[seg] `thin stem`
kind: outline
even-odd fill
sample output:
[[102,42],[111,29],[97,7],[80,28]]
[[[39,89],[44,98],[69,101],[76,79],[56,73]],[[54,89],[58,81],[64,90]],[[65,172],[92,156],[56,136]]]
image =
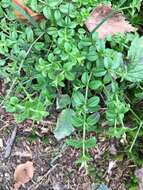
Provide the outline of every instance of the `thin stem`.
[[117,10],[120,11],[128,9],[132,9],[131,8],[130,6],[126,6],[128,7],[124,7]]
[[86,139],[86,120],[87,116],[86,111],[87,107],[86,109],[87,105],[88,95],[89,87],[89,83],[92,76],[92,72],[91,71],[87,84],[86,85],[86,89],[84,101],[84,111],[83,126],[83,140],[82,138],[83,146],[82,145],[83,153],[83,157],[85,157],[86,153],[85,141]]
[[[139,124],[143,121],[142,120],[135,112],[132,108],[130,108],[130,112],[133,114],[136,119],[138,124]],[[125,97],[129,103],[131,103],[130,99],[126,96]]]
[[138,124],[139,122],[139,125],[142,121],[138,115],[136,114],[132,108],[130,108],[131,113],[134,115],[137,121]]
[[143,125],[143,123],[141,122],[138,129],[134,139],[131,146],[129,150],[129,152],[132,152],[133,147],[136,141],[140,131]]

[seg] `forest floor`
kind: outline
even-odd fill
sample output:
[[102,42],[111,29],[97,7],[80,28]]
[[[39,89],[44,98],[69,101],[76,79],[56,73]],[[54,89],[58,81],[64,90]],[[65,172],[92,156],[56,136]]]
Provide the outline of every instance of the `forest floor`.
[[[6,113],[1,109],[0,124],[0,190],[11,190],[14,184],[14,173],[15,169],[18,164],[23,163],[27,161],[33,161],[35,170],[33,179],[23,187],[20,189],[33,190],[96,190],[101,182],[106,185],[112,190],[127,190],[126,185],[133,174],[134,166],[121,152],[122,148],[120,142],[114,141],[110,142],[106,140],[104,136],[99,136],[97,144],[97,148],[91,150],[92,157],[93,159],[91,169],[89,165],[89,175],[85,175],[84,171],[80,170],[78,164],[77,166],[76,161],[79,156],[79,151],[70,148],[66,146],[64,140],[58,142],[54,137],[52,129],[56,122],[56,116],[53,116],[53,118],[49,118],[41,123],[32,125],[31,121],[29,120],[21,124],[16,124],[12,116],[8,113]],[[14,143],[12,147],[11,152],[8,158],[5,158],[6,148],[9,139],[11,138],[12,132],[17,125],[17,131]]]

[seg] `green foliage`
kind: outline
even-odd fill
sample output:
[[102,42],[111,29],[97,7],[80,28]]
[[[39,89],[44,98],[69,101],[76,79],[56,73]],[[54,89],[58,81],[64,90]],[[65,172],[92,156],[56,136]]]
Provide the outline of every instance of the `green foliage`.
[[[78,161],[82,167],[87,167],[88,162],[92,160],[88,149],[96,147],[96,137],[90,137],[90,133],[95,132],[99,129],[103,120],[106,120],[109,127],[107,134],[111,137],[120,138],[129,131],[126,125],[126,115],[131,113],[135,116],[133,121],[138,130],[132,142],[131,151],[142,126],[142,121],[138,115],[133,111],[134,107],[132,100],[128,101],[132,97],[127,90],[134,92],[137,99],[142,100],[141,88],[143,80],[143,66],[142,62],[143,42],[143,38],[135,34],[127,34],[123,35],[119,34],[113,37],[110,36],[104,40],[99,39],[97,33],[89,34],[85,28],[84,23],[92,10],[101,3],[106,4],[112,2],[114,8],[120,7],[126,10],[128,15],[136,15],[140,8],[140,1],[132,0],[128,1],[88,0],[75,0],[71,1],[59,0],[48,0],[44,1],[38,0],[28,0],[27,5],[34,11],[43,14],[46,18],[39,23],[36,23],[28,17],[28,19],[33,25],[23,23],[18,21],[12,11],[12,5],[10,0],[2,0],[0,10],[1,25],[0,26],[0,79],[4,80],[7,87],[7,94],[0,97],[2,104],[7,111],[13,113],[17,122],[21,122],[29,118],[35,121],[41,120],[49,114],[51,106],[56,102],[56,109],[61,112],[57,121],[57,125],[54,133],[56,138],[59,140],[69,135],[74,131],[78,131],[77,136],[69,139],[66,144],[81,150],[81,156]],[[136,89],[140,89],[138,95]],[[21,10],[17,9],[23,14]]]

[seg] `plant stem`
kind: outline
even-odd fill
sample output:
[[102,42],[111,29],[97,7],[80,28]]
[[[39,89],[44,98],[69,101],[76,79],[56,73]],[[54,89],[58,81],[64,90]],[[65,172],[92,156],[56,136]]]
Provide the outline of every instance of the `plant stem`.
[[83,126],[83,135],[82,144],[83,146],[82,147],[83,157],[85,157],[86,153],[85,141],[86,139],[86,123],[87,113],[86,115],[87,107],[88,94],[89,88],[89,83],[92,76],[92,71],[89,76],[89,78],[86,85],[86,89],[84,101],[84,111]]
[[136,141],[140,131],[143,125],[143,123],[141,122],[138,129],[134,139],[131,146],[129,150],[129,152],[131,152]]

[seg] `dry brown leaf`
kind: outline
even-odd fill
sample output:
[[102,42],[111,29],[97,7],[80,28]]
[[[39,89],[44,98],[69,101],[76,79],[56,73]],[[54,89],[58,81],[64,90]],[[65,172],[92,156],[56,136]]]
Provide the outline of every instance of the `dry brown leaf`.
[[[96,30],[99,34],[99,38],[103,38],[102,39],[108,36],[109,35],[115,35],[117,33],[133,32],[136,31],[136,28],[135,28],[126,21],[124,16],[120,13],[114,13],[112,17],[107,19],[107,21],[106,21]],[[85,24],[90,33],[91,32],[92,32],[97,25],[111,13],[112,9],[110,5],[106,6],[104,5],[100,5],[102,6],[98,6],[91,14],[87,20]]]
[[15,170],[14,175],[15,184],[14,185],[14,190],[18,190],[21,186],[30,181],[33,177],[34,170],[33,163],[34,162],[27,161],[26,163],[18,165]]
[[[31,9],[24,5],[24,2],[26,2],[26,0],[12,0],[12,2],[16,4],[18,6],[22,8],[26,13],[32,17],[33,17],[34,20],[39,21],[44,18],[43,15],[42,15],[38,13],[33,12]],[[26,18],[25,18],[22,14],[15,10],[16,17],[21,20],[27,21],[26,20],[28,19]]]

